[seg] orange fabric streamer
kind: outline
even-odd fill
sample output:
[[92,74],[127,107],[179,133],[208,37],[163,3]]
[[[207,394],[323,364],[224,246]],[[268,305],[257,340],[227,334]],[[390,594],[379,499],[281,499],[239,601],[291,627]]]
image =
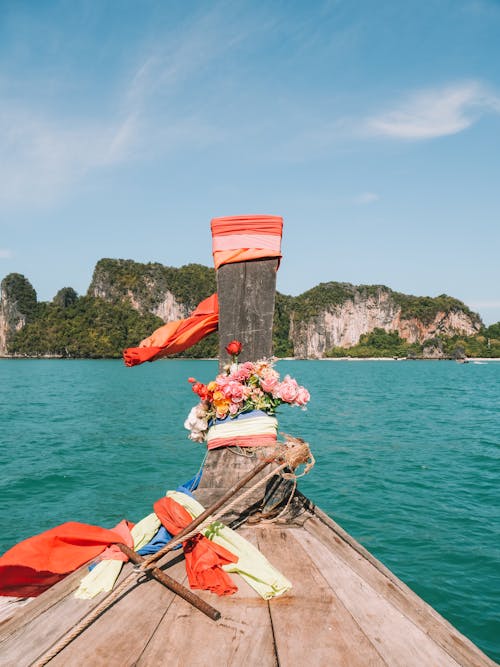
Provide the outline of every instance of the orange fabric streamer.
[[123,521],[111,530],[95,526],[76,522],[68,522],[29,538],[12,547],[0,557],[0,596],[32,597],[37,596],[85,563],[102,553],[108,545],[124,542],[130,546],[134,545],[128,527],[133,525]]
[[282,234],[283,218],[279,216],[255,215],[253,216],[236,216],[211,219],[211,225],[213,240],[213,251],[214,263],[216,270],[223,264],[275,257],[282,259],[280,245]]
[[[216,218],[212,219],[211,224],[213,240],[213,254],[216,270],[223,264],[275,257],[281,259],[281,243],[283,220],[280,216],[253,215]],[[144,340],[137,347],[124,350],[123,355],[125,365],[130,367],[149,361],[154,361],[169,355],[184,351],[218,329],[218,306],[217,295],[215,294],[200,303],[190,317],[165,324]]]
[[[232,594],[237,591],[237,587],[227,573],[222,569],[222,565],[237,562],[239,558],[221,546],[216,544],[200,534],[184,543],[183,547],[189,584],[192,589],[210,590],[220,596]],[[170,497],[163,497],[154,504],[154,510],[164,527],[174,536],[191,522],[192,518],[188,511]]]
[[124,350],[123,355],[126,367],[140,364],[146,361],[153,361],[182,351],[192,346],[206,336],[218,329],[218,304],[217,293],[201,302],[188,318],[167,323],[153,332],[150,336],[142,341],[138,347]]

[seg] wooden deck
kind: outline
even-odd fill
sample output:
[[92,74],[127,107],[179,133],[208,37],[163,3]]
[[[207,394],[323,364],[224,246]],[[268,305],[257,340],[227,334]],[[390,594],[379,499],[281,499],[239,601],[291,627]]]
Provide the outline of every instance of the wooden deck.
[[[248,665],[269,666],[336,665],[349,667],[379,665],[455,667],[459,665],[490,666],[495,664],[372,556],[329,517],[298,494],[295,504],[296,516],[285,523],[258,524],[239,528],[293,584],[292,591],[266,603],[240,577],[235,577],[239,589],[237,595],[221,598],[202,591],[201,596],[222,612],[222,618],[215,623],[151,579],[134,587],[49,663],[55,666],[91,665],[96,666],[226,666]],[[0,625],[0,666],[24,667],[32,664],[101,600],[102,596],[90,601],[77,600],[72,595],[78,584],[82,572],[76,572],[21,609]],[[178,581],[186,581],[183,555],[175,552],[160,563]],[[200,500],[205,503],[218,492],[206,486],[199,493]],[[126,564],[122,576],[130,569]]]

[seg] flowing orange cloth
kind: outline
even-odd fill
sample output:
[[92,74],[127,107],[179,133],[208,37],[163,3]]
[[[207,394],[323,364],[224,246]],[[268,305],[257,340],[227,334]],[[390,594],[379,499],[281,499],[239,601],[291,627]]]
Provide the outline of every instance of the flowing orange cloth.
[[[212,219],[211,224],[213,240],[213,254],[216,270],[223,264],[275,257],[281,259],[281,243],[283,220],[280,216],[256,215],[252,216],[237,216]],[[169,355],[183,351],[218,329],[218,306],[217,295],[215,294],[200,303],[190,317],[165,324],[144,340],[137,347],[124,350],[123,357],[126,366],[135,366],[147,361],[154,361]]]
[[223,264],[275,257],[281,259],[281,252],[280,245],[282,234],[283,218],[279,216],[255,215],[253,216],[237,216],[217,218],[212,219],[211,226],[213,241],[213,251],[214,263],[216,270]]
[[150,336],[142,341],[137,348],[129,348],[123,351],[123,355],[126,366],[132,366],[140,364],[146,361],[153,361],[169,355],[180,352],[192,346],[204,337],[217,330],[218,322],[218,306],[217,293],[201,302],[188,318],[167,323],[153,332]]
[[133,525],[123,521],[111,530],[76,522],[68,522],[22,541],[0,556],[0,596],[33,597],[37,596],[85,563],[99,555],[107,546],[115,543],[124,542],[129,546],[133,546],[129,526]]
[[[187,574],[191,589],[209,590],[219,595],[230,595],[238,589],[228,574],[222,569],[222,565],[237,562],[239,558],[221,546],[216,544],[202,535],[197,536],[183,543]],[[192,521],[192,517],[186,509],[169,497],[163,497],[154,504],[154,510],[164,527],[174,536]]]

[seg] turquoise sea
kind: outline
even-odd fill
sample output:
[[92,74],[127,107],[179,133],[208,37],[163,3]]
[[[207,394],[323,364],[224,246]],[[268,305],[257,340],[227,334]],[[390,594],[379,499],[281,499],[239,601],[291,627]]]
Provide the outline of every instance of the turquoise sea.
[[[493,658],[500,661],[500,362],[461,365],[454,362],[326,361],[279,361],[278,371],[291,374],[311,391],[312,399],[308,411],[283,407],[279,415],[281,430],[306,438],[311,445],[318,464],[299,487],[429,603]],[[135,521],[150,512],[152,503],[168,489],[188,479],[200,468],[204,448],[189,441],[182,422],[196,400],[186,379],[191,375],[207,382],[218,370],[215,361],[170,360],[128,369],[119,361],[61,360],[0,360],[0,553],[21,539],[71,519],[110,527],[123,517]]]

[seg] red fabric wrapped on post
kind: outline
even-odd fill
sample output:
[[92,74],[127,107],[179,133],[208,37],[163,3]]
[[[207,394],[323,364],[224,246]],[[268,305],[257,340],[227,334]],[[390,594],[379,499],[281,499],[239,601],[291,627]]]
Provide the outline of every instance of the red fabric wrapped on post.
[[283,218],[278,216],[256,215],[252,216],[238,216],[214,218],[211,222],[214,264],[216,269],[224,264],[276,257],[281,260],[281,245]]

